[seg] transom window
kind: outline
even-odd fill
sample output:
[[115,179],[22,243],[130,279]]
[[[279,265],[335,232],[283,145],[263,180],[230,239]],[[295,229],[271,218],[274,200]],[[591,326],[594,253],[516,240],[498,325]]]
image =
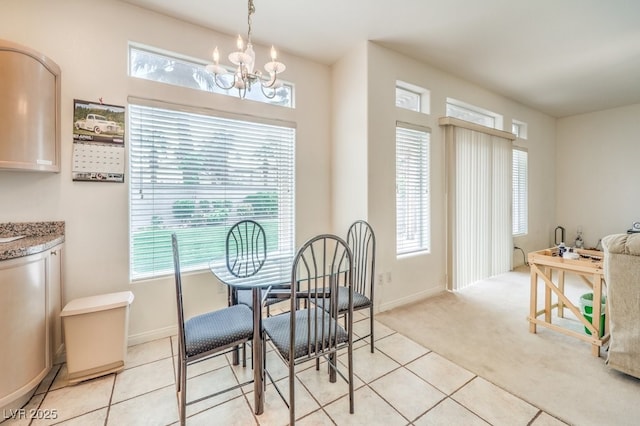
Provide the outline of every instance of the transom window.
[[163,107],[129,104],[130,174],[130,276],[132,280],[156,277],[173,273],[171,233],[176,232],[180,241],[182,267],[187,270],[207,269],[210,261],[224,262],[226,233],[233,224],[242,219],[254,219],[265,228],[268,258],[290,257],[294,247],[294,156],[295,128],[281,124],[267,124],[216,116],[198,111],[191,112]]
[[491,111],[472,105],[451,98],[447,98],[446,109],[446,115],[452,117],[496,129],[502,129],[502,116]]
[[396,83],[396,107],[413,111],[429,114],[430,112],[430,93],[427,89],[398,80]]
[[513,120],[512,123],[512,133],[519,139],[527,139],[527,124],[523,122],[515,120]]
[[[151,48],[130,44],[129,49],[129,76],[209,92],[237,96],[237,89],[233,88],[226,90],[221,88],[214,83],[213,76],[206,69],[206,62],[174,53],[160,52]],[[287,107],[293,107],[293,88],[291,84],[285,83],[276,90],[276,96],[272,99],[267,98],[258,87],[246,92],[246,99]],[[232,73],[219,78],[234,78]]]

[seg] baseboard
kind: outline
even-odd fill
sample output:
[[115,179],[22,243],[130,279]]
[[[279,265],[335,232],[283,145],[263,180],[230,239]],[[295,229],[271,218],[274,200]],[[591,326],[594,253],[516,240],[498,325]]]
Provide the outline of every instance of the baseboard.
[[381,312],[389,310],[412,303],[416,302],[423,299],[439,294],[447,290],[443,288],[433,288],[421,292],[412,294],[408,296],[398,299],[384,303],[379,305],[377,312]]
[[162,328],[149,331],[128,336],[127,342],[128,346],[132,346],[168,337],[177,335],[177,326],[171,326]]

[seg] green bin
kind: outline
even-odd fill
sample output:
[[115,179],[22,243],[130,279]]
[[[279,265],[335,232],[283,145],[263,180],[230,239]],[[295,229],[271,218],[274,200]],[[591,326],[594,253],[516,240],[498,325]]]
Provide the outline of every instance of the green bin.
[[[580,298],[580,302],[581,312],[586,319],[590,322],[592,322],[593,302],[593,293],[585,293]],[[605,308],[606,296],[603,296],[601,305],[600,324],[600,337],[604,336],[605,320]],[[592,335],[591,334],[590,330],[585,326],[585,331],[588,335]]]

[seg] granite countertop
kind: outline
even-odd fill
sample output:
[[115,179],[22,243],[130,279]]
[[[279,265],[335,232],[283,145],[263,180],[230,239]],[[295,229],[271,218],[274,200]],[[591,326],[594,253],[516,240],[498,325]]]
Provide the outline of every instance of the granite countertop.
[[0,238],[23,236],[25,237],[16,240],[4,243],[0,243],[0,261],[31,255],[45,251],[65,241],[65,223],[63,222],[36,222],[14,223],[0,223]]

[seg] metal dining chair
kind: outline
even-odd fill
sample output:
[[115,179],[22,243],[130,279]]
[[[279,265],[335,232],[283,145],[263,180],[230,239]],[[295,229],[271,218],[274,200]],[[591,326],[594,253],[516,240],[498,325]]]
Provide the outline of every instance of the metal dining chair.
[[[267,254],[266,237],[263,227],[255,221],[251,220],[243,220],[234,224],[229,230],[226,237],[225,248],[226,265],[229,272],[234,276],[240,278],[248,278],[257,274],[264,264]],[[229,287],[229,306],[242,303],[250,307],[252,306],[252,290],[239,290],[235,288]]]
[[[267,247],[265,231],[259,223],[253,220],[247,219],[235,223],[230,229],[227,234],[225,247],[227,268],[232,275],[239,278],[249,278],[255,275],[262,269],[267,257]],[[244,304],[253,309],[252,290],[237,289],[229,287],[229,305]],[[270,313],[270,306],[284,299],[271,299],[267,298],[269,287],[262,292],[262,304],[266,307],[268,317]]]
[[183,298],[178,241],[175,232],[172,236],[172,241],[178,320],[178,362],[176,386],[180,421],[181,426],[185,424],[187,406],[232,390],[253,382],[251,380],[187,402],[187,369],[189,365],[229,352],[251,340],[253,336],[253,313],[246,305],[236,305],[192,317],[185,321],[184,316]]
[[354,340],[356,342],[370,337],[370,351],[374,354],[374,295],[376,239],[372,228],[365,220],[358,220],[349,227],[346,241],[353,254],[353,282],[351,290],[344,286],[339,287],[337,297],[338,315],[343,316],[349,308],[349,296],[353,297],[353,311],[369,309],[369,334],[362,335]]
[[[327,359],[330,371],[330,382],[336,382],[336,372],[348,383],[349,391],[350,413],[354,413],[353,380],[352,334],[353,298],[349,297],[352,283],[352,254],[346,242],[336,235],[324,234],[310,239],[300,248],[294,258],[291,275],[290,311],[269,317],[263,320],[263,332],[289,369],[289,400],[285,399],[268,371],[268,365],[265,370],[278,392],[289,408],[291,425],[295,424],[295,366],[305,362],[323,357]],[[346,327],[341,326],[338,320],[337,301],[339,286],[348,289],[347,308],[344,315],[347,323]],[[337,352],[343,348],[347,349],[347,360],[348,368],[347,377],[338,369]],[[308,303],[297,303],[302,300]]]
[[[370,325],[369,334],[360,336],[356,341],[370,337],[370,345],[371,353],[374,353],[374,298],[375,276],[376,239],[373,229],[370,224],[363,220],[357,220],[349,227],[347,235],[347,244],[351,248],[353,255],[353,311],[369,308],[369,319]],[[346,289],[340,291],[338,295],[338,309],[341,314],[347,310],[348,297]]]

